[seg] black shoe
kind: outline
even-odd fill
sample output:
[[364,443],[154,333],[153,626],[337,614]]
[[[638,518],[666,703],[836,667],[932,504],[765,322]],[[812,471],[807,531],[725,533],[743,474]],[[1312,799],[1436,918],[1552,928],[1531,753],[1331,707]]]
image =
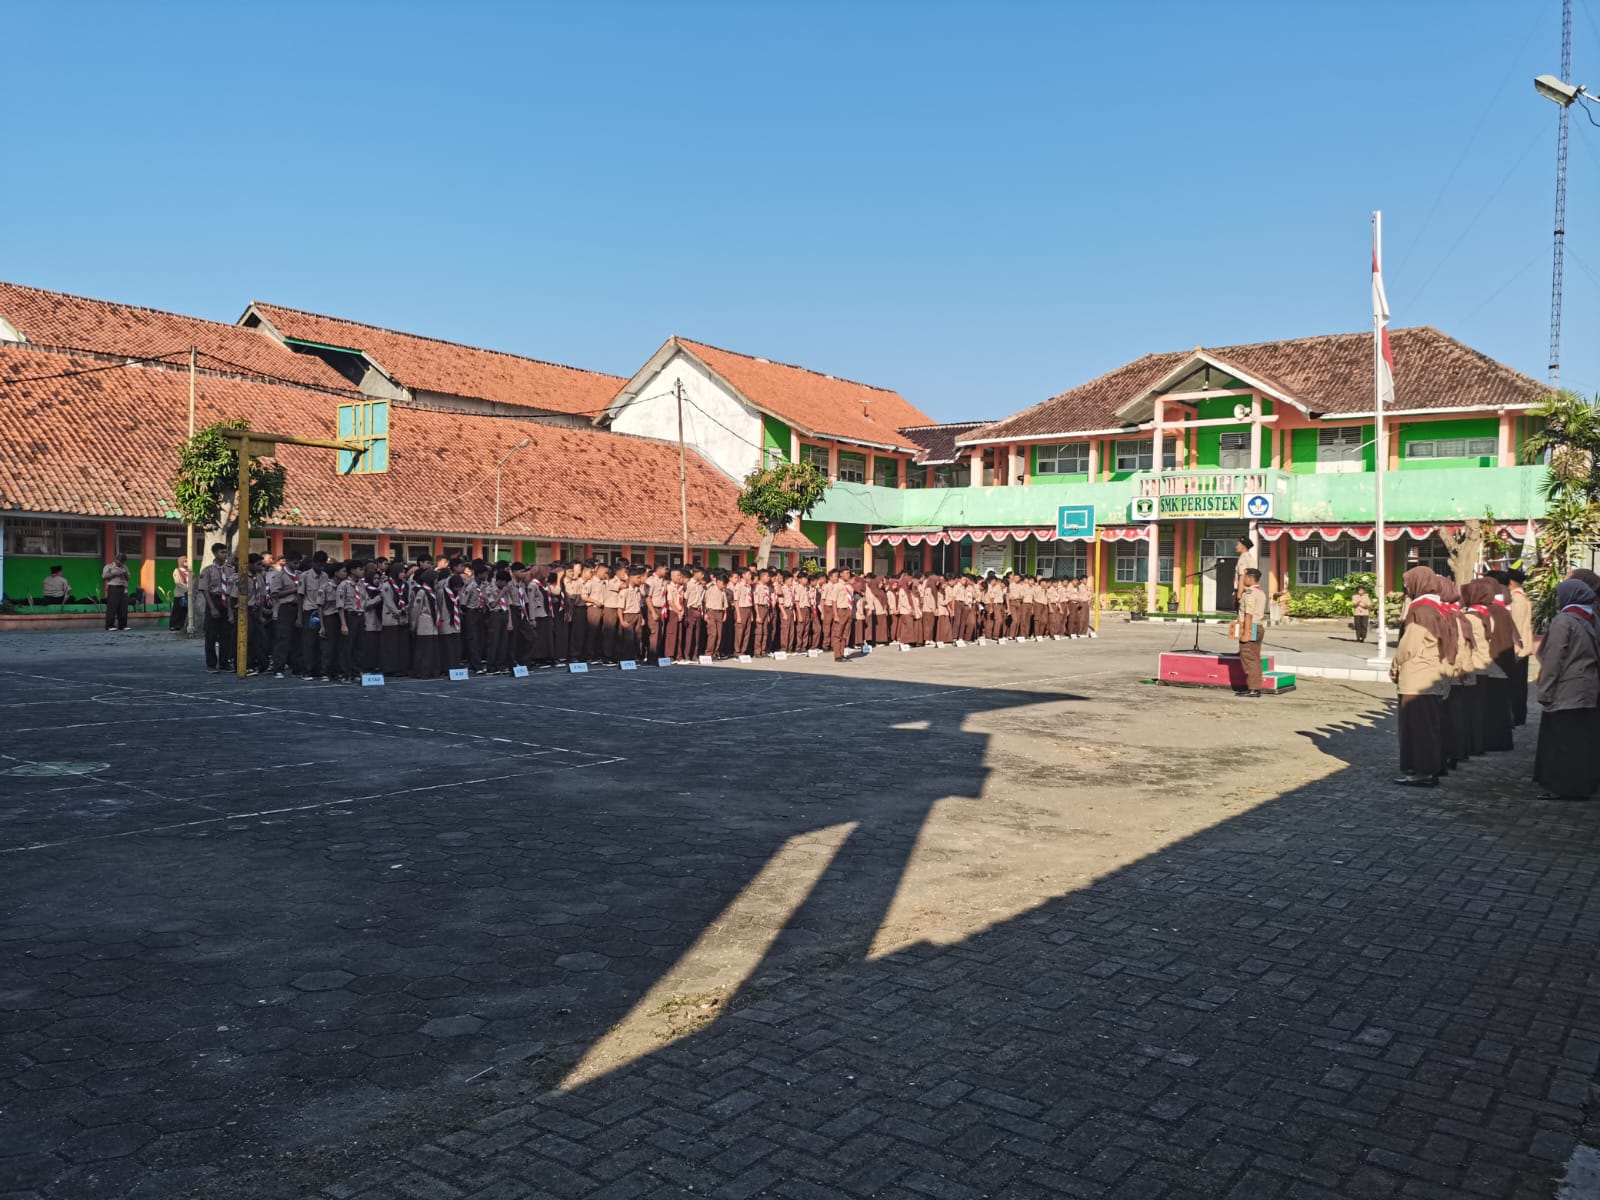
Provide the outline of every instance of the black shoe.
[[1547,801],[1555,801],[1571,803],[1578,803],[1591,801],[1594,797],[1590,796],[1563,795],[1547,792],[1541,792],[1536,799]]
[[1396,785],[1411,787],[1438,787],[1438,779],[1434,776],[1403,775],[1392,780]]
[[1244,690],[1234,692],[1235,698],[1259,698],[1262,693],[1258,690]]

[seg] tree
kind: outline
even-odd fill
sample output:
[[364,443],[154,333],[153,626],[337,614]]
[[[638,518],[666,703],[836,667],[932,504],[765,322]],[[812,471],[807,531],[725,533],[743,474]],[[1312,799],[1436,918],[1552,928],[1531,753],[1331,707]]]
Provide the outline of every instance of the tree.
[[746,476],[736,504],[740,512],[755,519],[763,534],[756,562],[763,566],[767,563],[776,535],[788,528],[797,519],[805,517],[824,496],[832,482],[810,461],[780,463],[770,468],[759,468]]
[[1579,393],[1562,389],[1540,403],[1530,414],[1544,425],[1525,440],[1520,456],[1527,463],[1545,462],[1549,472],[1542,490],[1547,509],[1539,522],[1539,563],[1530,574],[1530,588],[1541,623],[1553,613],[1555,589],[1581,550],[1600,542],[1600,411]]
[[[224,429],[249,429],[249,421],[238,419],[216,423],[196,431],[179,449],[177,470],[173,479],[175,504],[186,521],[204,530],[206,546],[217,540],[232,545],[238,531],[237,492],[239,465],[237,450],[221,435]],[[250,456],[250,518],[253,526],[270,518],[284,502],[287,473],[281,464]],[[202,562],[192,563],[189,607],[192,629],[198,596],[198,575]],[[248,546],[238,548],[241,567],[248,556]]]
[[1459,531],[1440,528],[1439,537],[1446,550],[1452,577],[1457,584],[1469,583],[1476,577],[1478,564],[1481,560],[1484,543],[1484,531],[1482,522],[1475,518],[1468,518]]

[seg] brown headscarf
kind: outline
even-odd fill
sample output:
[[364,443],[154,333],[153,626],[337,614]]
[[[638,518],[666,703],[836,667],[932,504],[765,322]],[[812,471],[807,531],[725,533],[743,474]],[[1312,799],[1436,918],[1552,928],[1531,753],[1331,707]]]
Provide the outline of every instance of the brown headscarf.
[[1464,603],[1479,609],[1487,630],[1491,660],[1501,661],[1503,656],[1513,656],[1516,642],[1516,634],[1513,620],[1508,609],[1494,602],[1499,586],[1494,580],[1479,578],[1463,586],[1461,590]]
[[1438,593],[1442,602],[1451,608],[1459,627],[1460,635],[1466,647],[1475,648],[1476,640],[1471,623],[1461,608],[1461,592],[1459,586],[1451,579],[1441,576],[1438,580]]
[[1459,643],[1459,626],[1455,617],[1432,599],[1422,600],[1424,596],[1437,597],[1441,580],[1431,568],[1419,566],[1406,571],[1403,580],[1404,593],[1411,602],[1402,625],[1402,633],[1408,625],[1419,625],[1438,639],[1442,661],[1454,662]]

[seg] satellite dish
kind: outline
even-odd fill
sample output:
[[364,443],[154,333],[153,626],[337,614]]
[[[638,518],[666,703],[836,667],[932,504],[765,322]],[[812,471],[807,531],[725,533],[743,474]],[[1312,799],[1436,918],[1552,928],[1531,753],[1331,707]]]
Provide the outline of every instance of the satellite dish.
[[1242,421],[1246,420],[1250,417],[1251,411],[1250,406],[1243,403],[1237,403],[1234,408],[1233,413],[1235,420]]

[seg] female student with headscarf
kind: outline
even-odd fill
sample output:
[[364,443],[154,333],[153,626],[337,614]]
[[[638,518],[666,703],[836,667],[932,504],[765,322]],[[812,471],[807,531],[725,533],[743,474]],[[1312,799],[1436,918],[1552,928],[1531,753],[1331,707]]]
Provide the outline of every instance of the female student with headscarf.
[[1597,749],[1594,736],[1595,708],[1600,702],[1600,654],[1597,650],[1595,591],[1579,579],[1566,579],[1555,588],[1558,611],[1551,622],[1540,650],[1536,693],[1541,712],[1533,779],[1542,788],[1539,799],[1586,800],[1594,794],[1596,780]]
[[1462,587],[1463,598],[1471,613],[1479,617],[1485,630],[1488,649],[1488,664],[1479,674],[1479,692],[1482,747],[1485,752],[1509,751],[1514,747],[1508,676],[1514,655],[1516,635],[1511,615],[1506,607],[1494,601],[1499,585],[1494,580],[1479,578]]
[[1473,629],[1461,610],[1459,588],[1452,579],[1438,577],[1437,588],[1441,604],[1457,625],[1458,639],[1456,653],[1445,665],[1450,679],[1450,688],[1443,704],[1447,761],[1451,767],[1467,761],[1475,754],[1474,740],[1476,693],[1476,676],[1473,663],[1475,640]]
[[1435,787],[1445,766],[1445,743],[1442,725],[1443,701],[1450,685],[1444,664],[1454,659],[1459,638],[1457,622],[1440,604],[1436,590],[1438,579],[1433,570],[1418,565],[1404,573],[1403,588],[1409,602],[1390,675],[1399,690],[1399,745],[1401,774],[1394,782],[1403,786]]

